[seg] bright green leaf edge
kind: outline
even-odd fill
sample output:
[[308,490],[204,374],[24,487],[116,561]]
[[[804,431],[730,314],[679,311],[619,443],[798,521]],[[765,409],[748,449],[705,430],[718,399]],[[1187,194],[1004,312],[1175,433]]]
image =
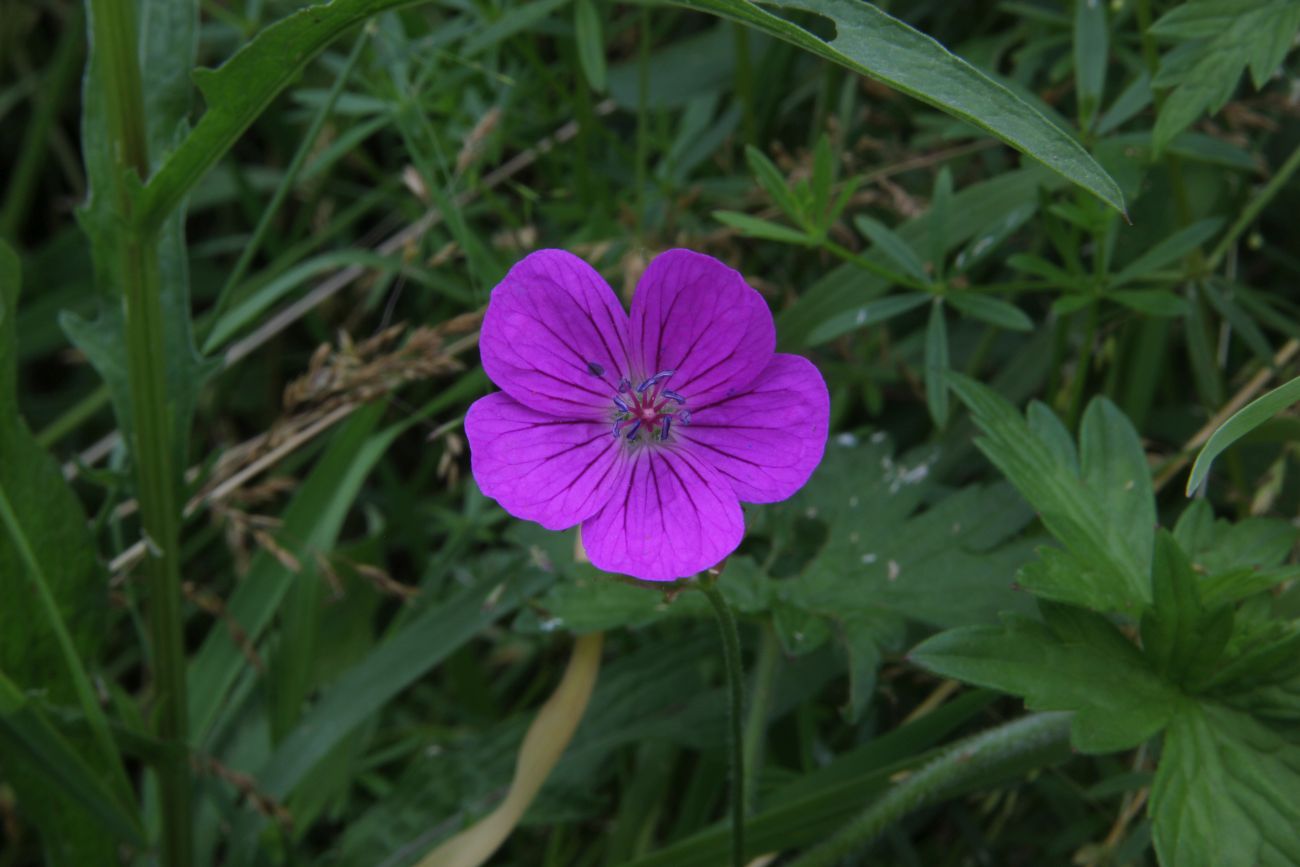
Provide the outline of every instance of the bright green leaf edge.
[[1189,497],[1201,486],[1217,456],[1233,444],[1288,406],[1300,400],[1300,376],[1256,399],[1233,415],[1213,433],[1195,460],[1186,488],[1186,493]]
[[839,0],[778,0],[772,5],[809,11],[826,17],[836,24],[837,36],[829,42],[784,19],[744,0],[672,0],[676,5],[716,15],[746,24],[872,78],[974,125],[1086,189],[1121,213],[1127,212],[1120,187],[1087,152],[1080,143],[1002,85],[947,50],[935,40],[869,4]]

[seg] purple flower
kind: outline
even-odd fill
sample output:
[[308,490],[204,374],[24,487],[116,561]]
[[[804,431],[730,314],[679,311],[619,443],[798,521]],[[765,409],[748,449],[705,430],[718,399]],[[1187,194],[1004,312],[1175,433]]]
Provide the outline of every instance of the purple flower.
[[787,499],[804,484],[822,458],[828,429],[829,399],[825,382],[811,361],[775,351],[774,322],[765,301],[739,274],[712,257],[680,249],[663,253],[650,264],[637,287],[628,316],[605,281],[585,261],[560,249],[536,251],[515,265],[492,293],[482,327],[480,345],[485,372],[503,390],[474,402],[465,420],[474,476],[482,490],[512,514],[556,531],[581,523],[586,554],[597,568],[655,582],[690,576],[720,562],[738,546],[745,530],[740,502],[765,503]]

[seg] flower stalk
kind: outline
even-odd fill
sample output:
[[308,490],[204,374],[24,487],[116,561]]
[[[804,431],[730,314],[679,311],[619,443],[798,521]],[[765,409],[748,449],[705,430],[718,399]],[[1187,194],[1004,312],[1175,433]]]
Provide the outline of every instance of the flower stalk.
[[743,677],[738,630],[733,613],[712,577],[707,577],[699,585],[711,604],[717,620],[722,640],[724,665],[728,689],[728,739],[731,789],[732,859],[733,867],[745,867],[744,829],[746,812],[744,743],[742,725],[743,699]]

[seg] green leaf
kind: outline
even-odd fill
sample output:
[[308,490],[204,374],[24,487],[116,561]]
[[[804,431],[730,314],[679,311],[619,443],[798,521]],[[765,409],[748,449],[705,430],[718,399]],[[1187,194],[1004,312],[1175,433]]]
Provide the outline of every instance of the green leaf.
[[1010,330],[1027,332],[1033,330],[1033,323],[1026,314],[1013,304],[998,298],[974,292],[954,292],[945,296],[946,300],[961,313],[995,326]]
[[1214,704],[1184,706],[1169,725],[1151,796],[1152,837],[1161,863],[1181,867],[1288,867],[1300,862],[1300,797],[1300,747],[1248,715]]
[[942,299],[936,298],[932,304],[925,339],[925,386],[927,405],[931,418],[939,429],[946,427],[949,414],[949,402],[947,376],[949,371],[949,352],[946,322]]
[[1283,59],[1300,27],[1300,5],[1288,0],[1198,0],[1175,8],[1155,23],[1151,31],[1159,36],[1189,39],[1164,55],[1154,83],[1155,88],[1172,87],[1156,121],[1153,144],[1157,152],[1206,111],[1217,112],[1232,95],[1243,70],[1249,65],[1256,89],[1260,89]]
[[866,215],[860,215],[854,218],[854,224],[860,233],[871,241],[874,246],[907,274],[923,284],[931,282],[921,259],[908,243],[883,224]]
[[801,224],[805,217],[802,209],[790,190],[785,178],[781,172],[763,152],[748,144],[745,149],[745,156],[751,172],[772,199],[791,220]]
[[1104,617],[1070,606],[1046,605],[1047,624],[1021,616],[1007,616],[1002,626],[975,626],[947,631],[927,640],[909,654],[909,659],[935,673],[1022,696],[1030,709],[1074,711],[1071,742],[1082,752],[1103,753],[1134,747],[1161,731],[1183,701],[1178,691],[1161,680],[1148,666],[1139,651]]
[[824,343],[864,327],[876,325],[917,308],[932,300],[933,296],[925,292],[912,292],[891,296],[866,303],[856,309],[839,314],[825,321],[807,336],[807,345],[814,346]]
[[1076,0],[1075,7],[1073,50],[1080,126],[1086,130],[1090,127],[1103,100],[1108,54],[1108,33],[1106,17],[1106,4],[1100,0]]
[[1143,650],[1157,672],[1176,684],[1194,683],[1210,672],[1225,650],[1233,625],[1233,608],[1225,603],[1211,612],[1207,610],[1202,600],[1198,579],[1187,556],[1169,532],[1162,530],[1157,533],[1152,572],[1153,606],[1142,616],[1141,627]]
[[1300,376],[1256,399],[1229,418],[1213,433],[1196,458],[1185,490],[1188,496],[1198,489],[1207,476],[1214,461],[1224,450],[1284,409],[1300,400]]
[[574,7],[575,21],[575,35],[580,66],[591,88],[598,92],[604,91],[606,82],[606,64],[604,40],[599,13],[593,0],[576,0]]
[[835,160],[829,137],[823,133],[818,139],[813,152],[813,163],[810,181],[811,203],[810,211],[817,226],[825,230],[829,211],[832,187],[835,177]]
[[1162,240],[1111,278],[1109,287],[1118,288],[1148,276],[1153,272],[1185,257],[1218,232],[1223,222],[1222,218],[1215,217],[1205,219],[1179,230]]
[[1167,318],[1178,318],[1186,316],[1190,309],[1185,299],[1169,290],[1145,289],[1122,290],[1105,293],[1107,298],[1134,310],[1152,316]]
[[875,79],[938,108],[993,135],[1089,191],[1119,211],[1125,210],[1121,189],[1075,139],[1007,89],[945,49],[940,43],[870,4],[841,0],[827,0],[815,4],[786,0],[776,4],[785,9],[806,9],[833,21],[837,34],[828,41],[796,24],[745,0],[680,0],[678,4],[742,22]]
[[[0,408],[0,527],[0,618],[0,669],[22,688],[41,688],[53,701],[79,704],[90,726],[91,737],[75,746],[89,757],[93,773],[108,781],[122,813],[134,798],[85,666],[98,660],[104,638],[107,584],[81,504],[64,479],[59,465],[39,446],[19,411],[17,351],[20,262],[11,249],[0,241]],[[11,781],[41,830],[49,858],[57,864],[84,863],[106,857],[113,843],[96,824],[84,828],[61,809],[62,798],[53,781],[29,767],[12,772]]]
[[206,110],[195,127],[181,142],[140,193],[135,216],[137,225],[145,230],[160,226],[176,209],[207,171],[230,150],[237,139],[317,54],[351,27],[382,11],[410,4],[413,0],[335,0],[329,3],[306,7],[267,27],[216,70],[202,68],[193,70],[193,79],[201,91]]
[[951,244],[948,227],[953,217],[953,183],[951,171],[948,166],[943,166],[935,177],[929,210],[930,218],[930,235],[929,252],[935,278],[942,281],[945,274],[945,252]]
[[[1058,443],[1059,436],[1034,431],[1011,405],[986,386],[959,374],[950,374],[951,385],[972,412],[983,435],[976,443],[1039,513],[1044,524],[1067,551],[1043,551],[1040,561],[1023,569],[1018,579],[1025,587],[1045,597],[1101,611],[1124,610],[1137,614],[1150,599],[1149,572],[1155,514],[1150,475],[1138,436],[1121,412],[1104,398],[1096,398],[1085,413],[1081,429],[1078,467],[1074,466]],[[1042,420],[1034,426],[1043,431]]]
[[800,245],[808,245],[813,243],[813,239],[802,231],[739,212],[721,210],[713,212],[713,216],[721,222],[739,230],[746,236],[785,243]]

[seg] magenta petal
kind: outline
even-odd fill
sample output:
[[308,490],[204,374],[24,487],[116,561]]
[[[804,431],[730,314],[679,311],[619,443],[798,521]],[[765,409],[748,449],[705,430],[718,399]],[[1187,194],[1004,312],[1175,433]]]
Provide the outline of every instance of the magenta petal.
[[475,401],[464,420],[470,447],[472,472],[481,490],[515,517],[535,521],[550,530],[566,529],[597,513],[614,492],[624,490],[629,467],[626,453],[605,422],[565,419],[536,412],[503,393],[495,393]]
[[803,357],[777,353],[755,383],[743,392],[694,409],[692,425],[676,428],[677,435],[693,452],[724,476],[742,502],[769,503],[786,499],[802,487],[822,459],[827,438],[829,415],[829,395],[823,378],[815,366]]
[[713,400],[749,385],[768,363],[776,346],[772,315],[762,297],[744,281],[740,274],[714,258],[680,248],[663,253],[652,261],[638,284],[631,307],[632,360],[638,375],[648,377],[665,370],[676,371],[664,386],[687,397],[688,403]]
[[582,524],[582,539],[591,564],[605,571],[626,574],[643,580],[668,581],[690,576],[717,564],[738,546],[744,533],[743,515],[738,500],[725,479],[697,457],[681,450],[644,448],[631,453],[631,471],[623,489],[614,495],[600,512]]
[[606,418],[619,378],[627,374],[627,317],[610,287],[585,261],[563,250],[540,250],[529,255],[515,265],[492,293],[481,330],[480,347],[484,368],[490,379],[515,399],[546,412],[586,418]]

